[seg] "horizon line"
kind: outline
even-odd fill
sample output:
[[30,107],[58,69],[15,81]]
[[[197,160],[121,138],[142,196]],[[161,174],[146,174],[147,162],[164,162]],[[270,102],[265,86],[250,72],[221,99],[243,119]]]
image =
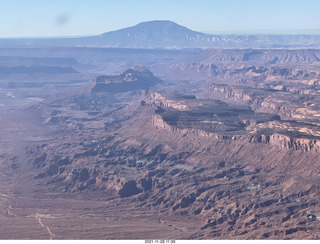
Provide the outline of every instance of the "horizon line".
[[[195,30],[183,25],[180,25],[192,31],[203,33],[204,34],[217,35],[221,36],[222,35],[320,35],[320,28],[300,28],[294,29],[290,28],[276,29],[236,29],[214,30]],[[144,21],[137,24],[117,29],[98,33],[85,34],[65,35],[35,35],[13,36],[6,36],[0,37],[0,39],[37,39],[58,38],[72,38],[91,37],[98,36],[106,33],[113,32],[133,27],[142,23],[157,21],[169,21],[174,23],[178,25],[177,23],[170,20],[151,20],[149,21]]]
[[[320,29],[305,30],[304,32],[297,32],[294,30],[289,29],[279,30],[273,30],[264,29],[260,30],[250,30],[246,31],[238,30],[233,31],[229,30],[225,30],[205,31],[196,31],[205,34],[213,35],[218,36],[229,36],[233,35],[246,36],[246,35],[251,36],[268,35],[291,36],[305,35],[303,36],[315,36],[320,35]],[[0,37],[0,39],[45,39],[58,38],[56,39],[63,38],[73,38],[92,37],[101,35],[113,31],[108,31],[103,33],[95,34],[91,34],[67,35],[60,35],[54,36],[54,35],[32,36],[12,36]]]

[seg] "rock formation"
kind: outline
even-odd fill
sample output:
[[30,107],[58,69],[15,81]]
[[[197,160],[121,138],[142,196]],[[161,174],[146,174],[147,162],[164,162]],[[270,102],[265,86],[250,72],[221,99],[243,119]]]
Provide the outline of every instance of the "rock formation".
[[140,89],[146,89],[153,86],[161,81],[158,78],[154,77],[152,73],[148,70],[146,68],[137,66],[138,67],[133,67],[123,72],[117,74],[113,76],[99,76],[94,79],[91,90],[92,93],[107,92],[112,94],[117,93],[139,90]]

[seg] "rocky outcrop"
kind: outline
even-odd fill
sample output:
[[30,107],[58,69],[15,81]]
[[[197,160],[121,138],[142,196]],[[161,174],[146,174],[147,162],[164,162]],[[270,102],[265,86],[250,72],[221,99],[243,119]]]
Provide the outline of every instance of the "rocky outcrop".
[[137,189],[136,181],[132,180],[125,182],[122,187],[119,191],[119,195],[121,198],[128,197],[135,195],[136,195],[142,192],[142,190],[138,188]]
[[152,72],[145,68],[140,66],[136,66],[138,67],[133,67],[123,72],[117,74],[113,76],[99,76],[94,79],[92,83],[91,93],[105,92],[112,93],[119,93],[137,90],[142,89],[146,89],[153,86],[161,81],[154,76]]
[[316,152],[320,152],[320,140],[301,138],[296,138],[281,134],[275,133],[276,134],[268,135],[262,135],[258,137],[252,138],[251,137],[251,142],[266,143],[277,146],[281,148],[285,148],[286,149],[304,151],[306,152],[311,151]]
[[238,88],[232,87],[225,85],[214,84],[210,84],[209,87],[214,93],[223,94],[226,99],[232,99],[239,100],[244,103],[251,104],[254,102],[255,98],[255,97],[251,95],[251,96],[244,91],[244,88]]
[[151,103],[161,107],[169,108],[170,107],[179,110],[190,110],[186,104],[185,103],[186,100],[193,100],[197,98],[193,95],[174,94],[170,94],[165,96],[159,92],[155,92],[147,88],[146,93],[146,97],[149,101],[149,103]]

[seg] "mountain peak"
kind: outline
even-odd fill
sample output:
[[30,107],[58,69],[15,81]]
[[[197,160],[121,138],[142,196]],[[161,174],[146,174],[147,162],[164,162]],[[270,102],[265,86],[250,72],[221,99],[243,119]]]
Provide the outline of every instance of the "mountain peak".
[[135,30],[140,31],[157,32],[166,35],[173,35],[178,32],[178,33],[182,33],[181,32],[190,34],[195,31],[193,31],[183,26],[171,21],[167,20],[156,20],[152,21],[142,22],[131,28],[137,29]]
[[178,24],[172,21],[168,20],[154,20],[150,21],[147,21],[138,23],[136,26],[141,25],[158,25],[156,24],[163,25],[178,25]]
[[155,27],[153,28],[160,27],[172,27],[176,28],[181,27],[188,29],[187,28],[180,25],[172,21],[168,20],[154,20],[152,21],[148,21],[139,23],[133,27]]

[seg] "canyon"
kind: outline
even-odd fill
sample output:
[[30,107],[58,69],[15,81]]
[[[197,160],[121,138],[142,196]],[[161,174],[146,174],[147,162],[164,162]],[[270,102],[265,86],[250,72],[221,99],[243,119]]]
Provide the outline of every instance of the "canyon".
[[319,239],[320,221],[319,183],[320,153],[320,72],[320,50],[310,48],[282,49],[183,49],[179,50],[81,47],[20,47],[16,48],[0,48],[0,156],[0,235],[1,239],[248,239]]

